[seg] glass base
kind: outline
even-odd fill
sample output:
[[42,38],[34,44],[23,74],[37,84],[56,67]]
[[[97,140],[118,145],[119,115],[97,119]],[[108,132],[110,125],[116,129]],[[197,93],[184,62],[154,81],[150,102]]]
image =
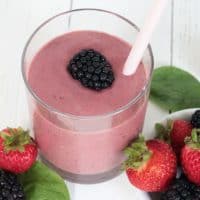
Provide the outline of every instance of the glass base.
[[67,180],[68,181],[81,184],[92,184],[104,182],[113,178],[117,176],[122,173],[121,166],[121,165],[107,172],[97,174],[93,175],[84,175],[76,174],[65,171],[62,170],[58,168],[48,161],[41,155],[40,154],[40,159],[48,166],[57,172],[62,178]]

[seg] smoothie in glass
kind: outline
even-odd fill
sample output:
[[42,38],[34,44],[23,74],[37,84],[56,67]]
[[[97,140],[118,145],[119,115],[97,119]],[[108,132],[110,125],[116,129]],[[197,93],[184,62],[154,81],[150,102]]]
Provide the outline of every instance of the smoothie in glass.
[[[102,31],[86,30],[71,31],[53,38],[42,45],[27,64],[26,79],[31,95],[29,94],[29,102],[31,113],[34,134],[39,147],[41,158],[48,164],[59,172],[63,177],[75,182],[86,183],[94,183],[103,181],[113,177],[121,172],[120,168],[125,158],[122,150],[142,131],[148,98],[149,88],[149,81],[151,70],[147,70],[146,63],[141,62],[134,75],[126,76],[122,74],[123,67],[131,48],[131,44],[124,40],[114,35]],[[92,90],[83,86],[79,81],[73,79],[67,68],[71,59],[78,53],[85,49],[92,49],[100,53],[105,57],[112,67],[115,79],[111,87],[98,91]]]

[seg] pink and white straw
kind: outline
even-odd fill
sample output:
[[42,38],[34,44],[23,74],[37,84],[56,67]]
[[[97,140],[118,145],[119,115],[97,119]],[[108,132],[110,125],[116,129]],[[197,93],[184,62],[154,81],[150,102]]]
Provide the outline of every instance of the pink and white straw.
[[148,45],[152,35],[155,29],[167,4],[169,0],[153,0],[154,2],[149,14],[147,17],[143,27],[142,28],[138,34],[131,50],[125,63],[123,70],[123,74],[128,76],[134,74],[141,61],[145,51]]

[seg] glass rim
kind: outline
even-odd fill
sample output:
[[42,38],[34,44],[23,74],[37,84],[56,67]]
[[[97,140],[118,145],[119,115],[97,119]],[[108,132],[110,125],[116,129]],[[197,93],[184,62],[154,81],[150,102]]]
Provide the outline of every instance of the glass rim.
[[131,106],[135,104],[144,96],[147,89],[149,88],[154,67],[154,59],[152,49],[150,43],[147,48],[149,52],[150,56],[151,63],[151,67],[147,82],[137,96],[135,97],[130,101],[126,104],[112,111],[108,112],[98,115],[75,115],[70,113],[64,112],[62,112],[52,106],[49,105],[39,97],[35,93],[30,86],[26,77],[25,66],[25,58],[27,50],[32,40],[39,30],[45,26],[47,24],[58,17],[72,13],[86,11],[94,11],[103,13],[110,14],[124,21],[130,25],[134,28],[139,32],[139,27],[133,23],[133,22],[126,18],[121,15],[111,11],[103,10],[105,9],[87,8],[84,8],[80,9],[75,9],[63,12],[60,13],[49,18],[39,25],[32,33],[27,41],[23,50],[21,61],[21,69],[22,75],[25,85],[28,90],[28,91],[36,101],[40,104],[46,109],[52,112],[65,118],[67,118],[65,117],[83,120],[89,120],[99,118],[105,118],[116,115],[126,110]]

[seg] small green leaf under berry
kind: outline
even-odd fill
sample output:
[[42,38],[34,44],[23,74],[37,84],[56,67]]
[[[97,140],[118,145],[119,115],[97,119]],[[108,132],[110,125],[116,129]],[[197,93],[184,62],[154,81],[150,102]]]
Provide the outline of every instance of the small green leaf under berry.
[[27,200],[68,200],[70,199],[68,190],[66,185],[63,179],[55,172],[39,161],[34,162],[36,163],[25,173],[18,176],[23,186],[24,190]]

